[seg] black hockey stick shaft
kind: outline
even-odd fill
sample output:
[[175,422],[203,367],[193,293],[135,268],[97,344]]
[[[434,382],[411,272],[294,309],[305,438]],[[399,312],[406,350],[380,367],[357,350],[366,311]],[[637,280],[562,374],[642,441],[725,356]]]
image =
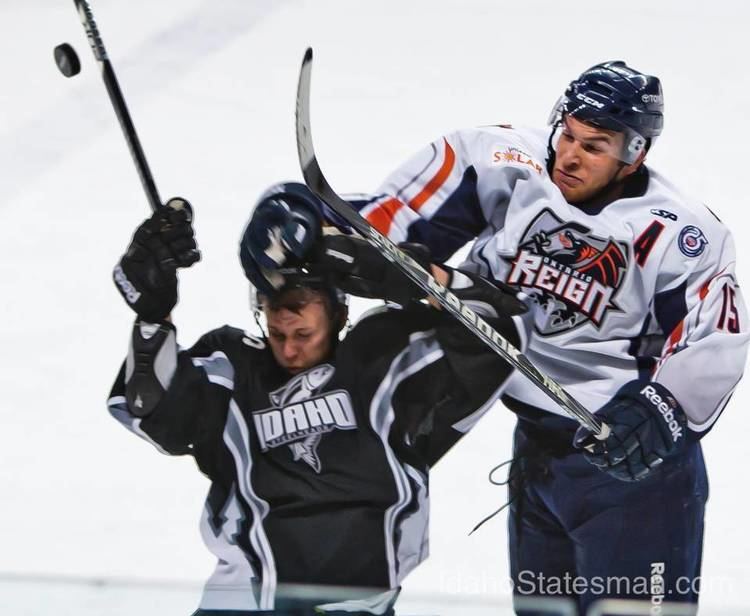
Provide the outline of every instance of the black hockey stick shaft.
[[90,6],[88,0],[73,0],[95,58],[101,69],[102,78],[113,106],[148,200],[153,211],[157,210],[162,206],[157,189],[139,139],[123,96],[113,68],[108,56]]
[[378,231],[353,208],[334,191],[324,176],[316,158],[312,139],[309,109],[310,105],[310,87],[312,64],[312,49],[308,48],[303,59],[298,85],[296,115],[296,126],[298,153],[304,179],[309,188],[343,218],[360,234],[373,245],[389,260],[439,304],[515,368],[521,372],[571,416],[601,439],[608,437],[609,428],[578,402],[557,382],[537,369],[522,353],[449,290],[435,280],[432,275],[396,246],[393,242]]

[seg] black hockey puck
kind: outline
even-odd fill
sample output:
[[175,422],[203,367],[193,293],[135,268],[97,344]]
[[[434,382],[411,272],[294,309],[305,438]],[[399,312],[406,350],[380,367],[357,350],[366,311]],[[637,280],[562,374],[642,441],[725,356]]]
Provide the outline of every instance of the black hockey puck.
[[54,57],[57,67],[63,75],[69,78],[78,74],[81,68],[80,62],[77,54],[71,45],[67,43],[62,43],[54,48]]

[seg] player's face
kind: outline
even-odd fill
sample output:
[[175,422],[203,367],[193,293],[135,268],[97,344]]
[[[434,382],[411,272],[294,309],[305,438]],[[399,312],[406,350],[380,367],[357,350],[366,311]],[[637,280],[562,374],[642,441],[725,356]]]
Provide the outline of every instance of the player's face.
[[580,204],[590,200],[604,191],[613,183],[623,179],[637,169],[640,160],[632,165],[626,165],[615,157],[613,153],[620,152],[623,146],[624,134],[595,127],[566,115],[563,121],[552,176],[553,180],[569,203]]
[[332,323],[323,301],[315,300],[306,304],[297,312],[284,308],[275,311],[265,310],[269,335],[268,340],[275,359],[281,366],[292,374],[296,374],[320,364],[327,356],[331,348],[332,332]]

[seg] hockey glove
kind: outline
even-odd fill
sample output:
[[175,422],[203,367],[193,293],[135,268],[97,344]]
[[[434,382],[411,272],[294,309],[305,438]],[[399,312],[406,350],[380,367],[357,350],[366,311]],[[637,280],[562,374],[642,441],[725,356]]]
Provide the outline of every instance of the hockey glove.
[[616,478],[625,481],[636,481],[642,479],[666,459],[679,453],[686,443],[687,419],[680,405],[666,388],[659,384],[640,381],[631,381],[622,387],[613,398],[595,414],[610,427],[611,432],[607,439],[600,441],[585,427],[578,428],[574,440],[575,447],[584,449],[584,455],[589,462]]
[[[309,271],[328,276],[332,284],[346,293],[362,297],[382,299],[403,305],[425,297],[425,293],[409,279],[376,248],[363,239],[353,236],[336,234],[324,236],[309,263]],[[403,243],[398,246],[420,265],[429,271],[430,265],[430,256],[428,248],[424,245],[412,243]]]
[[269,294],[283,286],[284,277],[278,270],[283,267],[298,266],[303,262],[320,236],[322,221],[321,215],[313,201],[314,197],[304,185],[290,183],[281,185],[270,192],[259,201],[245,230],[240,245],[240,259],[247,278],[262,294]]
[[177,269],[190,266],[200,260],[192,226],[192,208],[185,199],[173,198],[138,227],[127,251],[113,271],[113,277],[118,290],[128,304],[142,320],[152,323],[160,322],[169,315],[177,302],[178,294]]
[[466,305],[479,315],[492,317],[520,315],[526,313],[528,308],[517,296],[517,291],[504,283],[497,281],[491,282],[475,274],[443,266],[449,272],[449,278],[446,286]]

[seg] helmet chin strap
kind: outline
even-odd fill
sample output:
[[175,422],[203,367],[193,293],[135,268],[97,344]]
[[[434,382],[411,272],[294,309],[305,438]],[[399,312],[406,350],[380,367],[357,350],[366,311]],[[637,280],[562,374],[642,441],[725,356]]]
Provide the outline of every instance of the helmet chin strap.
[[552,124],[550,134],[548,139],[547,148],[548,157],[546,163],[547,161],[547,171],[549,176],[551,177],[556,157],[556,153],[553,147],[553,142],[554,136],[557,130],[562,124],[562,117]]
[[264,328],[261,323],[260,318],[260,311],[257,307],[253,309],[253,315],[254,319],[264,341],[267,342],[268,338],[267,334]]

